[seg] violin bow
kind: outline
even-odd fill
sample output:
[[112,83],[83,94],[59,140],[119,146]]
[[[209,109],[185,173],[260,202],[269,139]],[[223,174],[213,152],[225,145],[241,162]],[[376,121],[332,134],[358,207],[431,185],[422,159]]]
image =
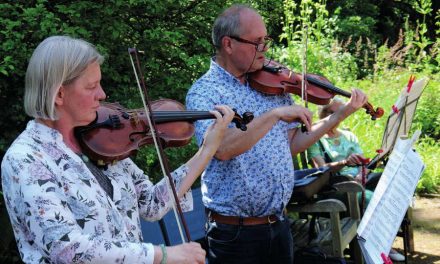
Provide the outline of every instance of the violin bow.
[[[304,107],[308,109],[307,87],[306,75],[307,73],[307,56],[308,36],[308,24],[304,25],[303,33],[304,37],[303,36],[304,41],[303,45],[302,62],[302,73],[301,94],[301,99],[302,99],[304,103]],[[306,126],[303,124],[301,127],[301,131],[303,132],[307,132]]]
[[[183,243],[191,241],[189,232],[180,204],[168,164],[168,162],[164,153],[163,147],[160,140],[159,140],[156,132],[157,130],[155,122],[151,115],[152,111],[150,100],[149,101],[147,90],[140,65],[140,62],[138,56],[139,51],[135,48],[129,48],[128,50],[130,57],[131,62],[134,72],[146,115],[147,120],[149,124],[150,130],[158,156],[162,171],[169,190],[171,190],[174,198],[173,209],[180,235]],[[183,225],[185,232],[187,240],[185,240],[180,222]],[[136,61],[136,66],[133,60],[133,55]]]

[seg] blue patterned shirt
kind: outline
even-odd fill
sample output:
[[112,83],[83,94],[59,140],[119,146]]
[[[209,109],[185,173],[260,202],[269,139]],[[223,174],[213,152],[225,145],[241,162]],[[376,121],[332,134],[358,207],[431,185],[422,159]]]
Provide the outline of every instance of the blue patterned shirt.
[[[291,196],[294,183],[294,169],[289,145],[288,130],[297,126],[297,122],[289,124],[283,121],[278,121],[272,129],[249,150],[233,159],[222,161],[213,158],[202,176],[202,188],[203,202],[206,207],[221,214],[247,217],[252,216],[262,216],[274,214],[281,216],[284,208]],[[242,83],[212,60],[209,71],[193,84],[187,95],[186,104],[188,109],[205,111],[213,109],[215,105],[227,105],[237,110],[240,115],[247,111],[253,112],[255,118],[272,109],[281,106],[292,105],[293,101],[289,95],[274,96],[263,94]],[[196,138],[199,146],[202,142],[204,133],[213,120],[196,121]],[[234,123],[229,126],[234,127]]]

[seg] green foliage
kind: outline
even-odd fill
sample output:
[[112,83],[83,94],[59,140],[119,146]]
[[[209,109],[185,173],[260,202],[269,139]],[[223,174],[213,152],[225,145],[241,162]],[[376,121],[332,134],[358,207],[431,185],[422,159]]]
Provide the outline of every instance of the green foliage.
[[334,28],[334,19],[329,18],[329,14],[325,7],[325,1],[323,0],[316,1],[306,0],[301,1],[299,5],[294,1],[284,0],[284,13],[283,32],[280,36],[280,40],[286,40],[289,46],[293,43],[302,43],[304,40],[305,34],[309,35],[309,38],[315,40],[319,43],[322,41],[327,43],[329,38],[335,31]]
[[[277,37],[282,33],[283,21],[283,16],[282,16],[284,8],[283,1],[277,0],[279,1],[255,0],[253,1],[249,1],[251,6],[257,10],[258,10],[266,24],[268,35],[274,37],[277,42]],[[231,4],[237,1],[229,1]]]
[[[152,146],[147,146],[140,149],[139,153],[134,157],[134,162],[143,168],[145,173],[148,175],[153,182],[157,182],[162,179],[164,175],[161,169],[161,166],[158,159],[158,155],[156,149]],[[184,163],[192,156],[198,151],[198,147],[194,139],[191,143],[183,147],[165,149],[165,153],[169,167],[171,171],[179,167]],[[197,181],[192,187],[196,187],[201,183],[198,179]]]
[[438,96],[440,84],[440,76],[437,75],[433,75],[424,91],[425,96],[422,97],[417,107],[417,114],[414,121],[423,132],[426,135],[435,140],[440,141],[440,99]]
[[[437,154],[439,150],[440,104],[438,97],[440,90],[438,67],[439,40],[437,36],[435,43],[427,38],[426,24],[422,21],[417,20],[415,24],[407,19],[405,30],[400,31],[397,41],[393,46],[389,47],[387,41],[377,48],[368,37],[363,39],[361,34],[358,41],[352,43],[351,36],[345,43],[337,41],[333,35],[327,35],[324,39],[315,33],[309,35],[307,58],[307,72],[320,74],[329,78],[336,86],[344,88],[357,87],[363,90],[369,97],[369,102],[385,109],[385,117],[374,122],[362,111],[358,111],[344,121],[343,126],[348,128],[358,135],[363,149],[367,157],[375,157],[377,149],[381,147],[382,133],[386,124],[386,117],[403,87],[405,87],[411,74],[416,74],[417,78],[428,77],[430,81],[419,101],[417,112],[414,119],[411,133],[416,129],[421,129],[422,137],[417,147],[426,164],[426,168],[418,187],[417,191],[434,192],[440,184],[440,172]],[[274,49],[275,56],[279,61],[295,70],[301,71],[304,47],[304,29],[303,24],[307,24],[312,30],[316,31],[318,23],[329,32],[336,32],[335,29],[346,23],[360,30],[365,23],[360,17],[346,17],[342,22],[334,16],[330,19],[325,12],[318,12],[320,5],[312,5],[311,1],[304,0],[299,3],[291,1],[285,1],[285,26],[281,38],[286,39],[288,46]],[[427,16],[431,2],[428,0],[418,1],[417,11]],[[298,9],[302,11],[301,16],[296,16]],[[357,80],[357,76],[366,76],[366,78]],[[316,110],[316,106],[311,106],[311,110]],[[345,25],[345,32],[350,32]],[[358,67],[360,61],[363,67]]]
[[285,13],[284,31],[279,38],[286,41],[288,45],[285,47],[282,46],[274,49],[275,56],[279,62],[288,66],[293,70],[301,73],[303,69],[306,38],[307,40],[307,71],[312,73],[319,74],[328,78],[335,84],[339,84],[343,81],[352,80],[356,77],[357,71],[357,66],[352,56],[337,45],[334,45],[335,39],[330,37],[334,31],[336,21],[329,17],[328,13],[325,9],[325,1],[302,1],[299,5],[292,1],[285,1]]
[[[344,6],[339,6],[333,14],[338,20],[338,26],[335,32],[339,38],[344,39],[352,38],[357,39],[363,36],[369,36],[374,40],[378,39],[377,33],[374,32],[374,30],[378,21],[379,12],[378,7],[370,3],[366,3],[365,1],[359,1],[362,2],[362,8],[358,9],[348,8],[344,8]],[[358,11],[362,10],[362,12]]]
[[436,17],[435,15],[436,21],[435,25],[436,27],[435,32],[437,37],[436,37],[430,53],[433,55],[433,61],[430,65],[430,71],[433,72],[438,72],[440,67],[440,10],[437,10]]
[[[374,73],[375,77],[380,76],[389,70],[403,68],[413,71],[418,71],[430,73],[435,73],[439,71],[440,60],[439,57],[439,37],[438,39],[440,23],[436,22],[437,29],[436,30],[437,37],[433,41],[429,36],[428,24],[425,21],[426,16],[431,10],[431,0],[422,0],[414,2],[414,8],[418,13],[422,14],[422,20],[411,21],[406,16],[403,30],[400,31],[398,40],[394,45],[390,47],[387,42],[379,48],[374,60]],[[439,16],[438,11],[437,13],[437,19]]]
[[418,0],[413,3],[414,10],[422,15],[422,21],[417,20],[416,22],[417,24],[416,33],[412,42],[414,46],[414,52],[416,56],[416,63],[425,62],[427,62],[431,59],[427,57],[428,55],[426,52],[427,47],[434,43],[427,37],[428,29],[426,22],[426,15],[432,12],[431,4],[432,6],[431,0]]
[[209,66],[209,58],[213,51],[210,42],[211,25],[215,16],[223,7],[226,1],[187,1],[183,0],[155,1],[144,1],[140,0],[103,2],[99,1],[10,1],[0,4],[0,100],[3,116],[0,120],[0,158],[18,132],[24,129],[27,118],[24,114],[22,104],[24,77],[28,59],[35,48],[42,40],[51,35],[67,35],[82,38],[96,45],[106,58],[102,68],[103,77],[102,84],[111,101],[117,101],[129,108],[139,107],[141,103],[127,51],[127,47],[135,47],[146,52],[141,60],[150,98],[155,99],[161,97],[170,98],[183,102],[188,88]]
[[433,193],[438,192],[440,184],[440,156],[438,155],[439,151],[438,140],[428,137],[424,137],[419,140],[416,149],[421,156],[426,165],[427,165],[423,174],[417,186],[417,192]]

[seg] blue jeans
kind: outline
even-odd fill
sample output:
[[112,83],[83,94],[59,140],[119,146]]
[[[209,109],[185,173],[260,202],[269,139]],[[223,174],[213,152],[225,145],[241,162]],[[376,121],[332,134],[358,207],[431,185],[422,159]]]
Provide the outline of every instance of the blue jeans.
[[208,222],[206,236],[208,243],[208,264],[235,264],[233,263],[247,264],[280,263],[293,264],[293,240],[290,228],[290,224],[288,220],[284,219],[271,224],[255,225],[250,226],[238,225],[230,225],[213,222]]

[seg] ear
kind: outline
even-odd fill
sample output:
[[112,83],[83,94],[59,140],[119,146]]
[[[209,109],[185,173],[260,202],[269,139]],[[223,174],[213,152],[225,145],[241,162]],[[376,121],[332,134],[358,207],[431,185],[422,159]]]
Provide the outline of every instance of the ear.
[[63,105],[65,98],[65,90],[64,86],[60,86],[60,87],[57,92],[55,98],[55,105],[58,106]]
[[225,35],[222,39],[222,46],[226,53],[228,54],[232,54],[232,39],[230,37],[226,36]]

